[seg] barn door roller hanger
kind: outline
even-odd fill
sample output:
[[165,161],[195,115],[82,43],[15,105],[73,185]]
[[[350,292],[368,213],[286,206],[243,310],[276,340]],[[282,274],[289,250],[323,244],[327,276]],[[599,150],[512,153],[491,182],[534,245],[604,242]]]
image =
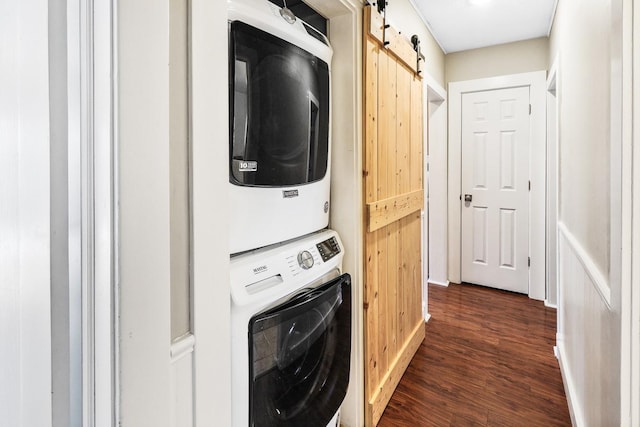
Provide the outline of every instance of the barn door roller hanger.
[[[381,42],[384,47],[388,49],[396,50],[396,54],[402,58],[407,65],[411,66],[418,75],[422,73],[421,66],[421,61],[425,61],[425,56],[422,54],[420,46],[420,40],[417,34],[412,35],[410,40],[411,46],[406,48],[408,52],[398,46],[398,36],[400,36],[400,32],[395,31],[387,22],[387,7],[389,2],[385,0],[374,2],[372,5],[376,7],[378,13],[382,18],[381,34],[382,38]],[[410,52],[412,48],[415,53],[415,61],[408,58],[413,55]],[[414,62],[415,65],[409,63],[409,61]]]

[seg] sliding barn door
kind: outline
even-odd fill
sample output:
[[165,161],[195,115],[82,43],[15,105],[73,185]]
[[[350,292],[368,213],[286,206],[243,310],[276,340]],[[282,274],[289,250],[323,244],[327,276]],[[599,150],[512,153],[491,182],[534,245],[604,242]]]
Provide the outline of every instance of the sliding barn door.
[[407,366],[424,337],[424,323],[422,311],[421,262],[421,211],[423,207],[423,141],[422,82],[417,70],[417,57],[410,44],[391,28],[384,29],[383,18],[369,6],[365,8],[364,62],[365,74],[365,146],[364,151],[365,225],[365,309],[366,403],[365,418],[367,426],[376,425]]

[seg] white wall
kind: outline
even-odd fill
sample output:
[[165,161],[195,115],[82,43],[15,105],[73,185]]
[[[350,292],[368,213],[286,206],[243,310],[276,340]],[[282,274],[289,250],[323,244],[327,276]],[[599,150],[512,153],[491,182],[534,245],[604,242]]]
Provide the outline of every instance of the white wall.
[[576,425],[620,425],[621,297],[621,225],[625,222],[621,206],[621,175],[629,156],[624,161],[620,155],[622,148],[621,101],[623,92],[621,64],[621,47],[622,31],[620,15],[622,0],[586,0],[578,3],[560,0],[552,31],[550,56],[559,60],[558,86],[559,124],[559,198],[560,220],[559,247],[559,302],[558,347],[561,365]]
[[192,273],[192,335],[172,345],[170,327],[169,126],[169,1],[140,1],[118,3],[116,22],[117,40],[116,129],[118,224],[119,355],[120,395],[119,421],[122,426],[152,425],[156,426],[183,425],[193,419],[199,425],[230,425],[230,351],[228,267],[226,200],[227,182],[227,102],[219,102],[219,94],[227,94],[227,44],[214,41],[226,40],[226,1],[191,0],[192,120],[191,124],[192,176],[192,230],[193,234]]
[[475,49],[447,54],[445,58],[446,78],[447,83],[452,82],[515,74],[548,69],[549,47],[549,41],[547,37],[543,37],[534,39]]
[[611,0],[590,0],[579,8],[566,1],[560,3],[552,34],[552,54],[558,53],[562,70],[560,78],[561,91],[560,98],[561,109],[560,180],[560,216],[562,221],[569,223],[570,228],[604,274],[609,271],[610,207],[610,142],[611,53]]
[[19,2],[1,2],[0,7],[0,142],[0,250],[0,335],[2,342],[0,349],[0,410],[3,424],[22,427],[51,425],[52,410],[51,385],[50,238],[49,66],[48,47],[48,2],[43,0],[26,0]]
[[169,186],[169,37],[168,2],[145,1],[133,2],[119,2],[117,20],[117,51],[118,79],[116,88],[118,96],[116,141],[117,151],[117,186],[119,247],[118,254],[119,281],[120,421],[124,427],[142,425],[168,426],[171,411],[169,361],[171,337],[170,333]]

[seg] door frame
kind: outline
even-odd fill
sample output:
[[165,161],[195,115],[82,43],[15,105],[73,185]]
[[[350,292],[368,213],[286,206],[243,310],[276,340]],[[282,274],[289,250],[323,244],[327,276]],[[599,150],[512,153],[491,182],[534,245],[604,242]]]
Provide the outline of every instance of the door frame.
[[427,284],[433,284],[443,286],[448,286],[447,261],[447,143],[447,92],[428,72],[424,77],[426,87],[425,112],[426,120],[425,127],[428,152],[425,148],[425,161],[424,172],[429,177],[425,181],[425,210],[427,211],[425,236],[425,250],[428,254],[424,271],[424,292],[427,293]]
[[529,297],[538,300],[545,300],[545,280],[546,262],[545,247],[546,165],[546,70],[456,82],[450,82],[448,87],[449,103],[448,210],[449,214],[448,235],[449,281],[460,284],[461,276],[461,214],[460,195],[462,194],[461,169],[462,150],[461,143],[462,95],[466,93],[527,86],[530,88],[531,118],[531,137],[529,162],[531,186],[530,198],[529,235],[529,250],[531,261],[529,272]]
[[[636,167],[640,158],[640,32],[640,8],[629,0],[623,0],[621,5],[622,25],[622,76],[623,100],[622,104],[623,122],[623,146],[622,157],[626,159],[622,169],[626,172],[622,180],[622,192],[626,199],[629,194],[632,202],[622,206],[623,231],[632,230],[630,238],[624,239],[622,252],[631,254],[623,259],[621,268],[625,275],[622,281],[621,298],[622,309],[621,348],[622,357],[621,364],[621,408],[622,412],[621,421],[633,425],[640,424],[640,208],[640,167]],[[624,90],[630,87],[634,90]]]
[[547,262],[546,281],[546,291],[545,306],[557,308],[559,304],[558,279],[558,248],[559,192],[559,127],[560,123],[559,110],[559,56],[555,57],[549,71],[547,81],[547,167],[547,177],[546,213],[547,217],[546,238],[546,257]]

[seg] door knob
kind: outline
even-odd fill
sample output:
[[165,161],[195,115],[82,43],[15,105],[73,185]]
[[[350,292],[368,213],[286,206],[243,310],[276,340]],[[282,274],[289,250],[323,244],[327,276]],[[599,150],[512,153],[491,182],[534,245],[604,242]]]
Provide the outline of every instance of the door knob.
[[472,200],[472,195],[470,194],[465,194],[464,197],[464,201],[467,202],[471,202]]

